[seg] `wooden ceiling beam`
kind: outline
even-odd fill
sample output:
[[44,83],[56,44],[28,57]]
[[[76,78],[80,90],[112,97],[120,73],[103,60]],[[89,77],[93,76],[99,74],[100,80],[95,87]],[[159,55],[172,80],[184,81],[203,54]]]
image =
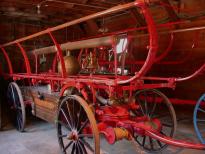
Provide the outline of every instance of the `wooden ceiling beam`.
[[95,21],[93,20],[88,20],[86,23],[88,27],[89,28],[85,30],[87,31],[89,35],[94,35],[98,33],[99,28]]
[[171,4],[169,0],[160,0],[167,5],[165,8],[170,18],[170,21],[175,21],[179,20],[179,18],[177,14],[176,14],[174,10],[171,6]]
[[[137,9],[138,8],[132,8],[130,9],[129,10],[129,11],[131,15],[135,21],[139,26],[146,26],[146,23],[142,16]],[[125,3],[130,2],[130,0],[124,0]]]
[[[96,9],[88,9],[88,7],[84,6],[68,7],[67,7],[63,5],[52,5],[46,6],[42,5],[40,8],[41,12],[43,10],[47,10],[51,11],[60,10],[59,12],[63,10],[64,11],[75,11],[76,13],[80,11],[81,12],[85,12],[85,14],[86,14],[90,13],[88,14],[94,13],[100,10]],[[15,2],[17,3],[12,3],[0,2],[0,9],[3,10],[7,8],[10,8],[14,10],[17,9],[17,10],[22,9],[30,11],[32,10],[37,12],[37,5],[28,3],[23,3],[20,1]]]
[[140,27],[141,26],[146,26],[146,23],[142,16],[136,8],[132,8],[131,10],[130,8],[130,13],[132,17],[136,20],[136,23],[138,23]]
[[[46,19],[42,20],[39,18],[34,20],[34,18],[25,17],[15,16],[11,16],[8,14],[4,14],[0,15],[0,23],[18,23],[36,25],[42,25],[55,26],[59,24],[62,24],[63,22],[72,20],[74,18],[69,17],[63,18],[61,17],[60,19],[50,15],[49,16],[48,15]],[[51,20],[52,18],[52,22],[50,22]]]
[[[7,3],[0,3],[1,9],[2,7],[1,14],[2,16],[7,17],[12,17],[15,19],[19,19],[31,21],[46,21],[46,20],[50,21],[51,18],[52,20],[52,22],[60,24],[60,23],[69,21],[70,20],[78,18],[79,16],[88,15],[95,12],[92,11],[92,12],[81,9],[77,10],[79,9],[72,10],[74,9],[66,9],[62,8],[59,12],[59,9],[55,9],[52,7],[50,7],[42,8],[41,14],[38,14],[36,9],[33,5],[33,12],[31,7],[27,10],[29,11],[20,9],[22,6],[20,3],[15,3],[15,5],[11,5]],[[26,9],[27,7],[26,5],[26,7],[24,6]],[[61,11],[64,10],[66,11]],[[9,7],[7,6],[9,5]],[[56,10],[58,11],[55,11]]]
[[90,0],[82,0],[82,3],[85,4]]
[[[86,22],[86,23],[88,27],[88,28],[89,29],[85,28],[86,33],[91,34],[89,35],[93,35],[97,34],[99,28],[95,21],[93,20],[89,20],[87,21]],[[87,4],[89,0],[82,0],[83,5],[84,4]]]

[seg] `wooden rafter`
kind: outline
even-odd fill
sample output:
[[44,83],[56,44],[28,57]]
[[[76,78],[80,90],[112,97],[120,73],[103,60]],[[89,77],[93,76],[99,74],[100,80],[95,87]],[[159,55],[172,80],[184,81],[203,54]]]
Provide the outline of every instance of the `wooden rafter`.
[[[179,18],[171,6],[171,4],[169,0],[161,0],[163,3],[167,5],[167,7],[165,7],[166,10],[170,18],[170,21],[175,21],[179,20]],[[169,8],[169,6],[170,6],[170,7]]]
[[[89,29],[89,32],[87,32],[91,35],[93,35],[97,33],[99,28],[95,21],[93,20],[88,20],[86,23]],[[82,3],[85,4],[90,0],[82,0]]]
[[136,8],[132,8],[131,10],[130,8],[130,13],[132,16],[132,18],[133,16],[136,21],[137,24],[138,22],[139,26],[145,26],[146,24],[145,20],[143,18],[139,12]]
[[[145,26],[146,24],[145,20],[143,18],[137,9],[138,8],[131,8],[129,11],[131,15],[135,21],[139,26]],[[124,4],[125,3],[129,2],[129,0],[124,0]]]
[[85,4],[90,0],[82,0],[82,3]]

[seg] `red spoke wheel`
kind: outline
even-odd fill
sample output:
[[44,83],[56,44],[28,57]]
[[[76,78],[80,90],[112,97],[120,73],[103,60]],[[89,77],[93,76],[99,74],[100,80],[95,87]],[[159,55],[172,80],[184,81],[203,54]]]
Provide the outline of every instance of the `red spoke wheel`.
[[[143,116],[148,118],[150,122],[148,122],[151,126],[153,118],[154,119],[158,119],[160,121],[161,125],[160,133],[165,136],[172,137],[173,137],[176,130],[177,123],[176,119],[176,115],[173,107],[169,100],[164,94],[157,90],[153,89],[147,89],[136,92],[135,96],[135,100],[138,105],[139,105],[139,109],[135,111],[133,111],[134,115],[139,117]],[[144,149],[149,152],[153,153],[154,152],[158,152],[167,147],[167,144],[165,144],[159,141],[147,136],[141,136],[137,134],[134,134],[135,141]]]
[[19,87],[16,82],[11,82],[8,87],[7,92],[7,96],[8,102],[10,106],[12,111],[13,117],[14,124],[17,130],[21,132],[23,132],[25,127],[26,115],[25,110],[25,106],[22,95],[21,91]]
[[[79,96],[75,95],[69,95],[64,98],[60,103],[60,105],[57,114],[57,119],[56,123],[57,127],[57,132],[59,144],[63,154],[100,154],[100,139],[98,130],[95,118],[93,113],[86,101]],[[91,129],[90,133],[89,133],[83,130],[87,130],[87,128]]]

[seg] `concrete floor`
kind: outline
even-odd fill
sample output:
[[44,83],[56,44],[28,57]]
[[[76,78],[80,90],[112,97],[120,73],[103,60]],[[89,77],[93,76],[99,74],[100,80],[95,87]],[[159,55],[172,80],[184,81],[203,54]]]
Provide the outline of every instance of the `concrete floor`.
[[[26,132],[22,133],[17,132],[13,127],[9,125],[2,131],[0,131],[0,154],[59,154],[60,152],[57,140],[57,136],[55,126],[47,123],[32,116],[28,121],[26,128]],[[139,152],[139,146],[136,152],[136,147],[133,143],[124,140],[119,142],[114,145],[108,145],[103,139],[101,143],[107,149],[102,149],[108,154],[129,154],[142,153],[146,154],[146,152]],[[198,142],[193,127],[191,116],[187,118],[178,122],[177,134],[176,134],[175,138],[179,139],[183,139],[189,141]],[[168,146],[170,147],[159,153],[164,154],[205,154],[205,151],[192,150],[188,149],[184,149]],[[185,117],[181,117],[182,119]]]

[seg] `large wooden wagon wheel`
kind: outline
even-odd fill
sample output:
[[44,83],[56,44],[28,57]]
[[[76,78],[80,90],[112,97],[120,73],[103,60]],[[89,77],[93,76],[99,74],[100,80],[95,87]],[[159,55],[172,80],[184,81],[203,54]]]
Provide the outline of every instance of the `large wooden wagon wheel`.
[[196,133],[198,137],[201,142],[201,143],[205,144],[205,94],[203,94],[198,101],[195,107],[194,111],[193,120]]
[[[166,96],[159,91],[154,89],[147,89],[136,92],[135,96],[135,100],[138,105],[139,105],[139,109],[137,111],[133,111],[136,116],[144,116],[149,118],[150,120],[147,125],[152,125],[152,119],[156,118],[161,121],[160,122],[162,126],[162,128],[160,132],[161,134],[169,137],[173,137],[176,130],[177,121],[176,120],[176,115],[174,109],[172,105]],[[137,134],[134,134],[135,141],[144,149],[149,152],[157,152],[167,147],[167,144],[165,144],[159,141],[147,136],[141,136]]]
[[[86,101],[79,96],[75,95],[69,95],[64,98],[60,103],[60,105],[57,114],[57,119],[56,123],[57,127],[57,132],[59,144],[61,149],[64,154],[100,154],[100,141],[99,134],[95,118],[93,113]],[[84,132],[85,128],[88,128],[85,130],[90,130],[90,133]]]
[[14,124],[17,130],[21,132],[23,132],[25,127],[26,115],[25,110],[25,106],[22,95],[21,91],[19,87],[16,82],[11,82],[8,87],[7,92],[7,94],[8,102],[13,112],[11,113],[14,114]]

